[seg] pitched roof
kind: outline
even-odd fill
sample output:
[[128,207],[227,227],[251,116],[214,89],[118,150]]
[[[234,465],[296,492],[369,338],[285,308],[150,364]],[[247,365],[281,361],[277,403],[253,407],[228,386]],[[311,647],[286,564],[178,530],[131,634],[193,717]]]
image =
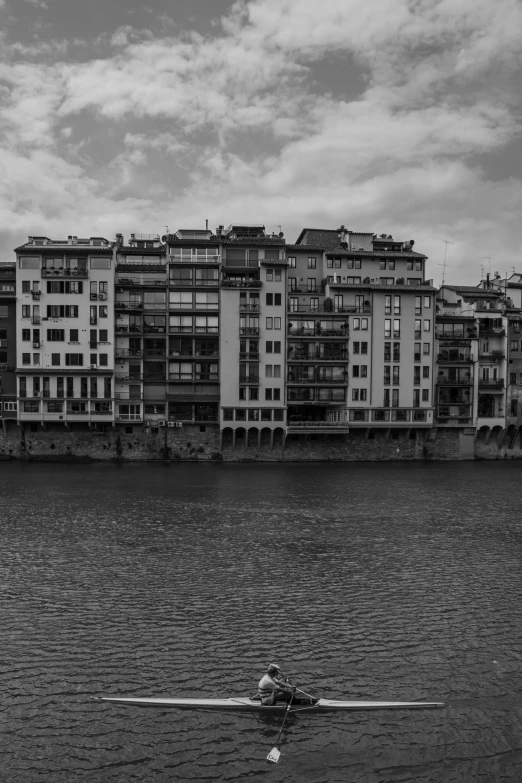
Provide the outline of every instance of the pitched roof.
[[341,283],[329,283],[329,288],[355,290],[373,290],[386,291],[390,293],[397,291],[403,291],[413,293],[424,292],[436,292],[439,290],[433,286],[425,285],[421,283],[416,285],[398,284],[384,285],[386,284],[364,283],[355,284]]
[[446,288],[455,292],[468,295],[473,295],[479,297],[484,297],[493,296],[498,297],[503,295],[503,292],[494,291],[490,289],[486,289],[480,288],[473,286],[457,285],[452,285],[444,284],[441,288]]
[[306,246],[311,245],[325,249],[337,246],[340,233],[338,229],[325,229],[303,228],[296,241],[296,245]]
[[363,256],[377,259],[382,257],[391,258],[416,258],[427,259],[426,255],[413,251],[403,251],[367,250],[348,250],[339,246],[326,250],[326,254],[329,256],[333,255],[347,257],[356,257]]
[[99,245],[56,243],[49,245],[35,245],[31,243],[27,243],[14,249],[15,253],[24,253],[51,254],[58,250],[67,250],[74,254],[95,253],[99,252],[112,254],[112,245],[99,246]]

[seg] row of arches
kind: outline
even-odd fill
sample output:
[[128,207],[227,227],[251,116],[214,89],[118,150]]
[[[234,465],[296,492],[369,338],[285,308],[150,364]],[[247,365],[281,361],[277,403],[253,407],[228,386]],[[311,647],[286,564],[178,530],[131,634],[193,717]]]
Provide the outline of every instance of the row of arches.
[[273,429],[267,427],[261,428],[258,427],[238,428],[225,427],[221,432],[220,440],[221,450],[228,448],[235,449],[252,447],[273,449],[283,447],[285,443],[285,432],[284,428],[280,427]]
[[499,425],[492,427],[485,425],[481,426],[477,431],[476,436],[477,441],[485,445],[492,444],[496,444],[498,448],[503,447],[509,449],[522,448],[522,427],[512,424],[505,428]]

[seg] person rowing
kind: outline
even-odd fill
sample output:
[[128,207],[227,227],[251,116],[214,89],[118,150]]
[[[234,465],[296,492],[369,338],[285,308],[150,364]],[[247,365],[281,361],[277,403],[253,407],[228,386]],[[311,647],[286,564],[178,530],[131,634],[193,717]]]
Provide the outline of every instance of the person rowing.
[[264,706],[272,706],[279,701],[284,701],[288,703],[292,698],[293,703],[300,704],[313,704],[317,702],[317,699],[310,699],[304,700],[295,698],[295,694],[298,689],[283,679],[283,674],[279,666],[275,664],[270,664],[265,675],[261,679],[258,686],[258,694],[261,698],[261,704]]

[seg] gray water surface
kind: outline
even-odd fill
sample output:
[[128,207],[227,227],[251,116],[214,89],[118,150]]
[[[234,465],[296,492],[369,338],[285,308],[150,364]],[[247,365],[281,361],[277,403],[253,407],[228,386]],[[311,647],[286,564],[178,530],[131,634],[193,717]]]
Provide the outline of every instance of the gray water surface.
[[[492,463],[248,465],[59,465],[6,463],[0,464],[1,713],[4,756],[0,779],[12,782],[242,781],[411,782],[522,781],[522,582],[521,463]],[[277,661],[304,689],[328,698],[445,701],[443,710],[301,715],[287,721],[279,765],[265,761],[281,725],[280,717],[125,708],[92,701],[91,695],[220,696],[253,694],[267,663]]]

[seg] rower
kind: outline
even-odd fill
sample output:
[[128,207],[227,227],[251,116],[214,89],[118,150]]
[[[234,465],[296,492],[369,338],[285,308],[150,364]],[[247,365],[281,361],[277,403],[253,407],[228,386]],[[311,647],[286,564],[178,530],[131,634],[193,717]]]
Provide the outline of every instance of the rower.
[[283,675],[279,666],[275,664],[270,664],[265,675],[261,679],[258,686],[258,695],[261,696],[261,703],[265,706],[273,706],[278,700],[289,701],[291,694],[295,693],[297,687],[289,685],[282,679]]
[[[274,664],[270,664],[267,671],[259,683],[258,690],[258,698],[260,697],[263,706],[273,706],[279,700],[289,702],[292,697],[292,704],[314,706],[319,700],[310,696],[288,682],[288,679],[283,679],[283,675],[278,665]],[[296,691],[300,691],[306,698],[295,698]]]

